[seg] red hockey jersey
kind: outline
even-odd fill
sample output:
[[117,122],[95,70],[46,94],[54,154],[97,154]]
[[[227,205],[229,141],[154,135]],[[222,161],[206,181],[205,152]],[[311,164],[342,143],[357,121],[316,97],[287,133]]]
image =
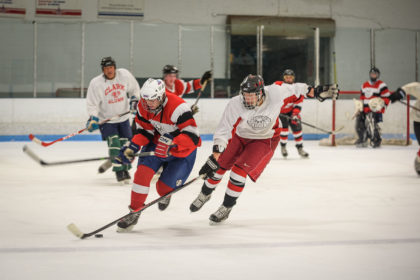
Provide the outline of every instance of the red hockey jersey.
[[174,157],[186,157],[199,146],[201,146],[201,141],[198,129],[189,106],[183,99],[173,94],[167,92],[162,110],[156,115],[148,111],[142,106],[142,102],[139,102],[135,120],[137,125],[137,131],[131,141],[140,146],[146,145],[152,141],[156,144],[161,135],[170,134],[173,138],[173,144],[176,146],[169,151]]
[[185,81],[180,79],[176,79],[174,83],[173,88],[168,88],[168,86],[166,86],[166,93],[171,93],[181,97],[185,94],[189,94],[194,92],[196,90],[201,89],[200,79],[197,79],[186,82]]
[[[390,101],[389,97],[391,93],[384,82],[380,80],[375,81],[377,82],[372,83],[369,81],[367,81],[362,85],[361,90],[360,100],[362,100],[363,104],[363,109],[365,113],[367,113],[371,111],[368,105],[370,99],[377,97],[379,97],[383,99],[385,103],[385,107],[386,106],[388,105]],[[385,113],[385,108],[381,109],[381,113]]]
[[[302,109],[300,105],[303,101],[305,97],[303,94],[295,94],[285,99],[284,104],[281,109],[280,113],[283,114],[287,114],[291,112],[291,111],[296,115],[300,114],[301,110]],[[281,86],[283,83],[283,81],[277,81],[274,83]]]

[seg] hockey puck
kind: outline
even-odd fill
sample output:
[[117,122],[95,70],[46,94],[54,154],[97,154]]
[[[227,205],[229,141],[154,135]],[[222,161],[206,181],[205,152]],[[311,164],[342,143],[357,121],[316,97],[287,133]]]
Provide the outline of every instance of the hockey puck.
[[98,238],[103,238],[103,234],[95,234],[95,237]]

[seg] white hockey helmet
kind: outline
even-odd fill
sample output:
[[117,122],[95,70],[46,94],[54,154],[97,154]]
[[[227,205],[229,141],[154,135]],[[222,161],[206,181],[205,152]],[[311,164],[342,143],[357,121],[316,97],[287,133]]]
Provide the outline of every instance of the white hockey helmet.
[[[162,108],[162,106],[166,98],[166,90],[164,82],[160,79],[155,79],[149,78],[143,85],[140,91],[141,103],[144,108],[149,112],[157,114]],[[159,101],[159,105],[157,108],[153,109],[148,106],[146,100],[157,100]]]

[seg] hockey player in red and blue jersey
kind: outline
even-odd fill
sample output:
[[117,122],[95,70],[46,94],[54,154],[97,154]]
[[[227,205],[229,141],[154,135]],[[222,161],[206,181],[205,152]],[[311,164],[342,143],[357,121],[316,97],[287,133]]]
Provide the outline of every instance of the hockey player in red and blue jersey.
[[[362,84],[360,99],[363,103],[363,108],[356,118],[356,131],[358,135],[358,139],[355,143],[357,147],[367,147],[369,137],[371,146],[375,148],[380,147],[382,139],[380,132],[379,123],[383,121],[383,114],[390,101],[389,96],[390,98],[391,93],[385,83],[379,79],[380,75],[379,68],[373,67],[369,72],[369,77],[370,79]],[[374,130],[369,134],[367,130],[366,119],[368,118],[372,118]],[[375,103],[375,107],[371,105]],[[376,105],[380,103],[380,106]],[[373,111],[372,108],[376,108]]]
[[[201,145],[201,141],[196,123],[189,107],[183,99],[171,93],[165,92],[165,86],[162,80],[147,79],[140,91],[140,100],[136,117],[137,131],[130,143],[121,149],[118,159],[124,163],[131,162],[138,151],[145,152],[154,152],[154,156],[139,157],[138,166],[134,178],[131,195],[130,211],[134,211],[142,208],[149,192],[150,184],[154,174],[163,166],[163,170],[156,184],[157,193],[162,196],[183,185],[192,170],[195,160],[197,147]],[[118,222],[118,231],[123,232],[131,230],[138,220],[140,213],[136,213]],[[170,195],[158,204],[160,210],[165,210],[170,203]]]
[[[204,82],[209,81],[212,77],[212,71],[207,71],[202,75],[201,79],[197,79],[191,80],[187,82],[183,80],[178,78],[179,71],[178,68],[173,65],[165,65],[162,71],[164,84],[165,82],[166,93],[171,93],[181,97],[185,94],[191,94],[195,91],[201,89]],[[196,105],[191,108],[194,114],[199,111]]]

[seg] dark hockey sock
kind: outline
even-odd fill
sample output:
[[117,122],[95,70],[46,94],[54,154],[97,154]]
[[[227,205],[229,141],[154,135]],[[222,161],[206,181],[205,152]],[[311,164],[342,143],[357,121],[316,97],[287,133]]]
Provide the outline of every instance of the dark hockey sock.
[[226,171],[225,169],[220,168],[213,176],[205,180],[201,191],[203,194],[207,195],[211,194],[220,182],[224,175]]

